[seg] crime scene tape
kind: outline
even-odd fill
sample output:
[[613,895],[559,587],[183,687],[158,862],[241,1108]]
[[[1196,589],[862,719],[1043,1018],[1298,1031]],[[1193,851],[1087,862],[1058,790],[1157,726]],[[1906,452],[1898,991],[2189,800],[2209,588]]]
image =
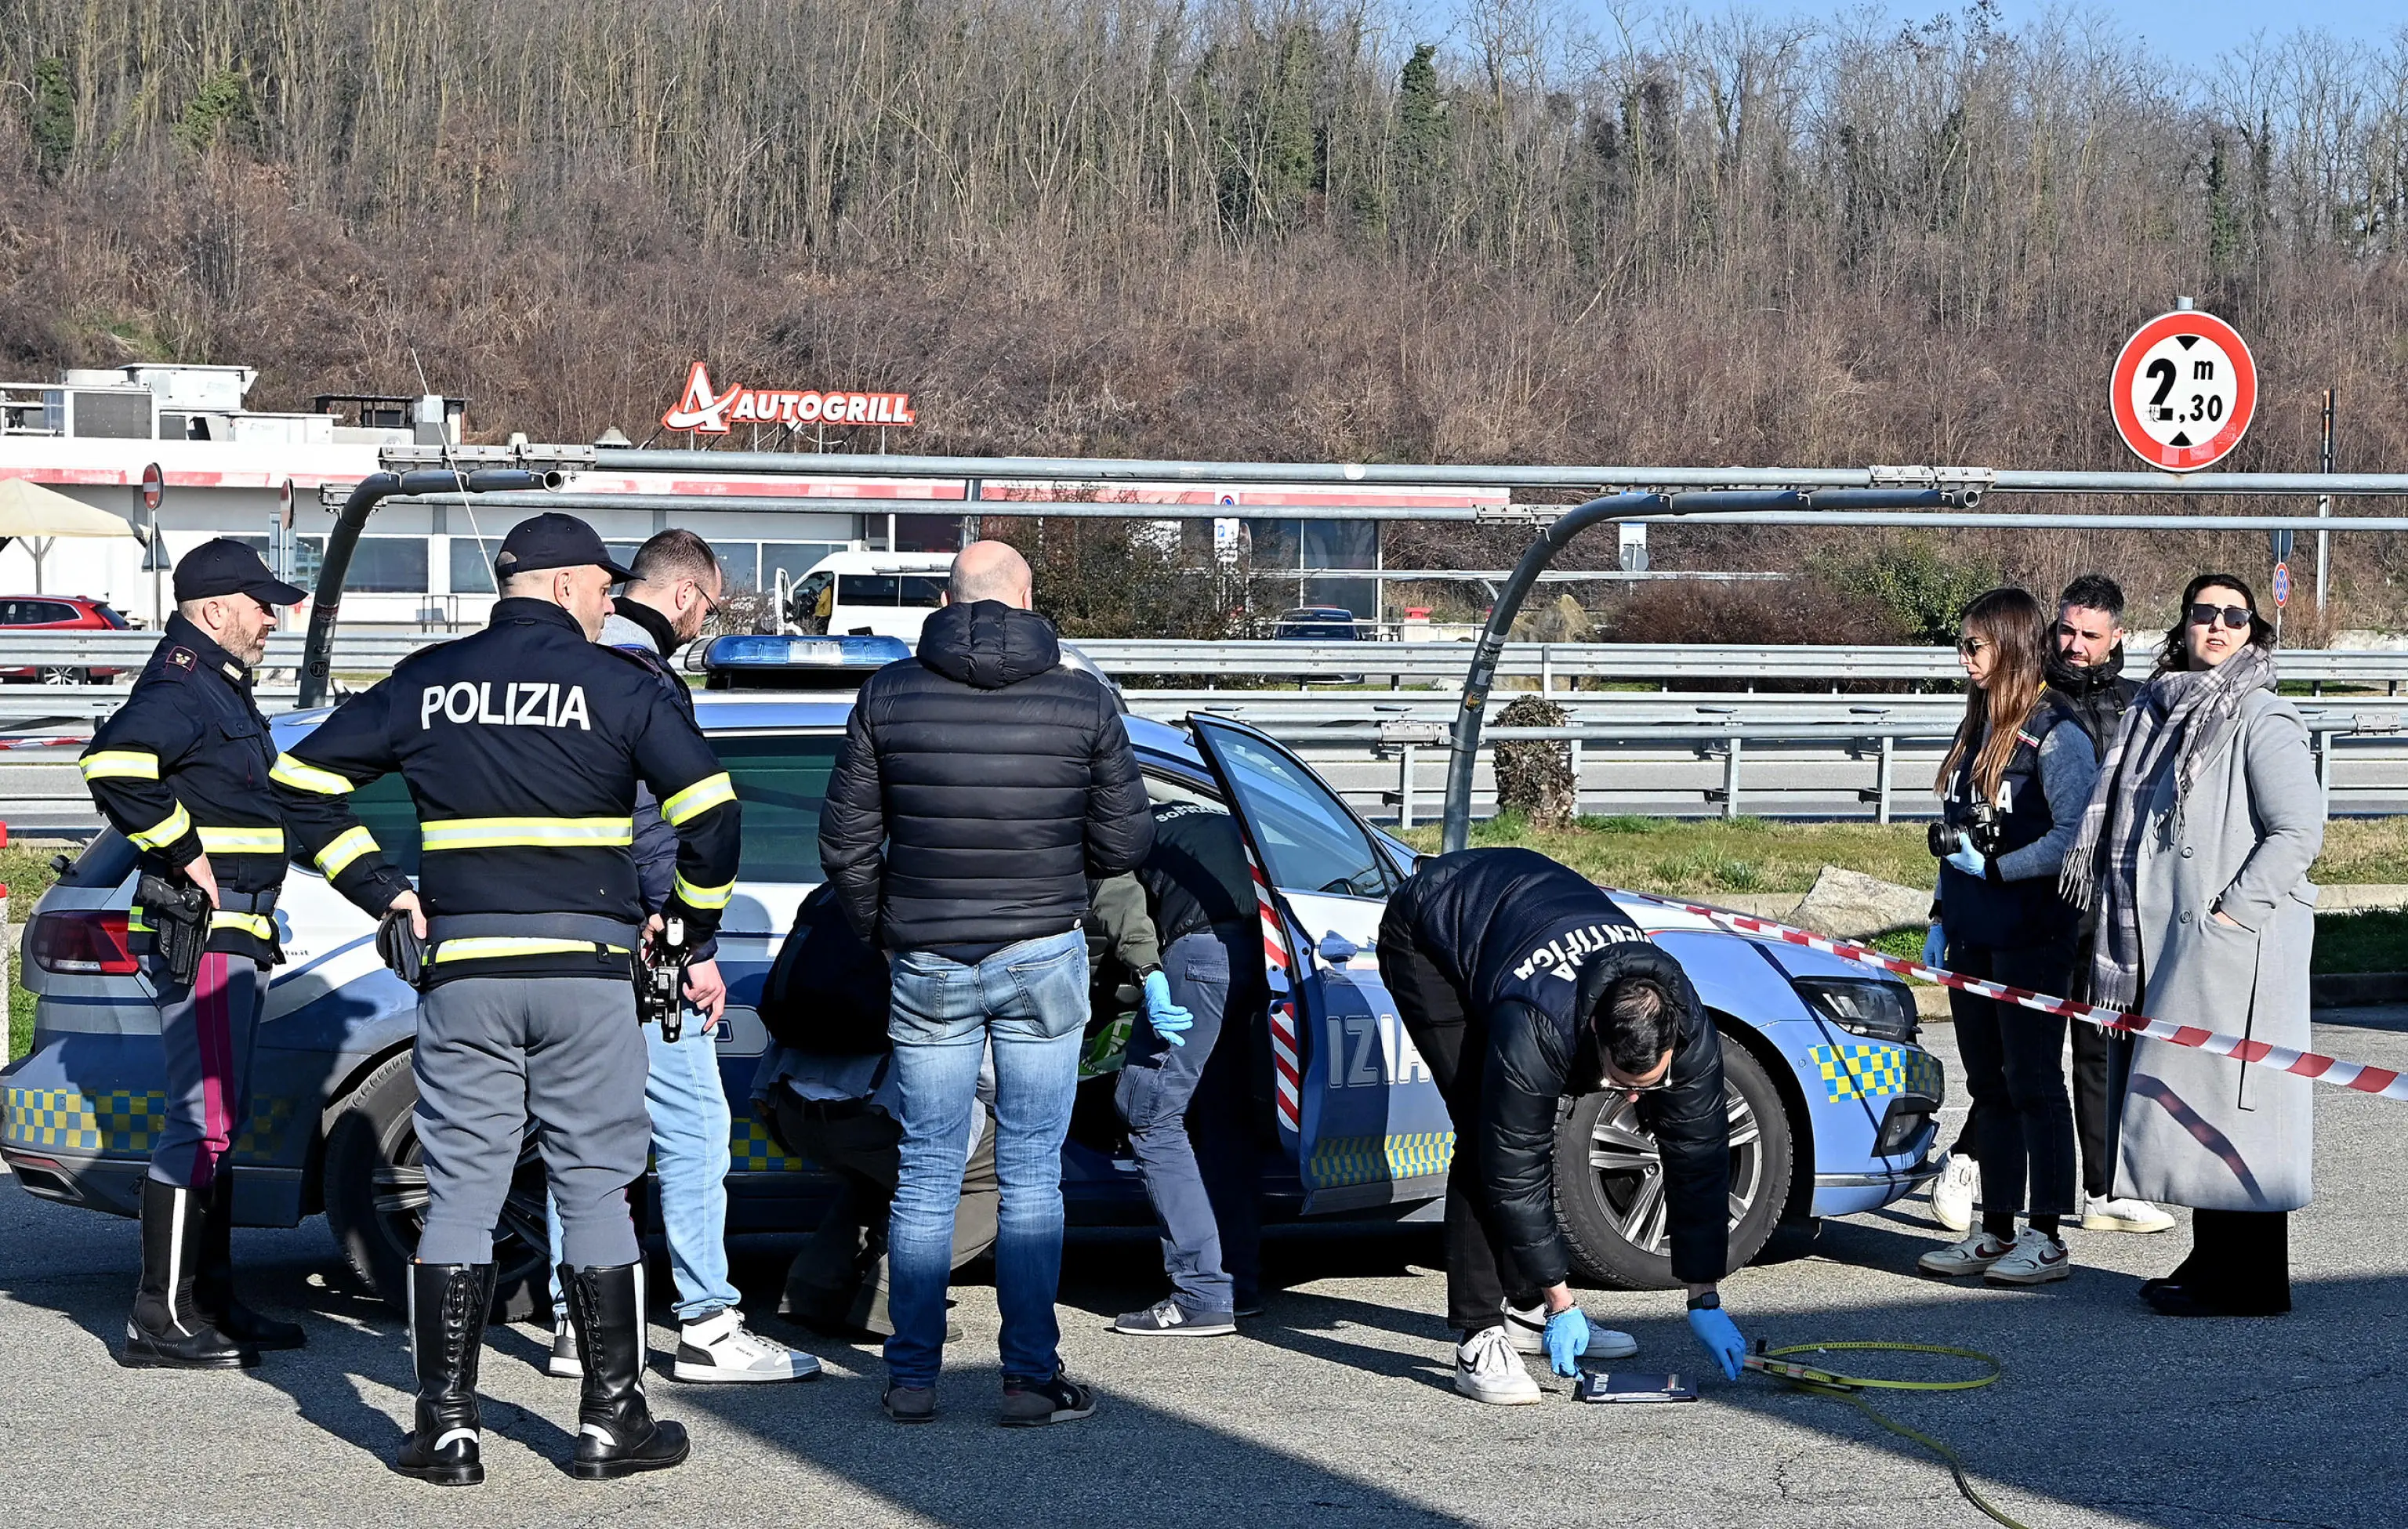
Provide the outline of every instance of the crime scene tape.
[[2408,1078],[2396,1071],[2304,1051],[2018,989],[1890,956],[1849,941],[1833,939],[1768,920],[1641,893],[1649,901],[1707,919],[1734,932],[1757,935],[1818,950],[1856,964],[1930,981],[1989,998],[2082,1021],[2102,1028],[2147,1037],[2311,1079],[2327,1084],[2388,1099],[2408,1100]]
[[[1865,1389],[1931,1393],[1970,1391],[1990,1385],[2001,1378],[2004,1366],[1995,1357],[1976,1350],[1938,1345],[1858,1340],[1799,1344],[1774,1349],[1757,1347],[1743,1357],[1744,1367],[1810,1393],[1847,1402],[1882,1428],[1928,1450],[1947,1464],[1958,1491],[1971,1504],[2007,1529],[2028,1529],[1987,1501],[1967,1478],[1961,1455],[1942,1440],[1884,1415],[1860,1394]],[[1985,1374],[1952,1380],[1910,1380],[1851,1376],[1793,1362],[1788,1356],[1838,1351],[1871,1351],[1934,1355],[1965,1360],[1989,1366]]]

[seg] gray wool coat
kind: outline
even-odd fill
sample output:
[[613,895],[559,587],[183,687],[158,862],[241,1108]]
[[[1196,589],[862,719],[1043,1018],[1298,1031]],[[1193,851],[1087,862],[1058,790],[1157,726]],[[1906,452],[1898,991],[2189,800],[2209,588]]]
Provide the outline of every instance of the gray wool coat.
[[[2137,887],[2146,1016],[2286,1047],[2310,1044],[2309,979],[2316,890],[2306,876],[2323,843],[2324,807],[2300,713],[2271,691],[2248,695],[2218,751],[2204,762],[2178,817],[2170,769],[2147,807]],[[2275,1211],[2301,1208],[2311,1201],[2313,1081],[2143,1037],[2136,1042],[2120,1109],[2115,1193],[2200,1208]],[[2217,923],[2219,909],[2242,927]]]

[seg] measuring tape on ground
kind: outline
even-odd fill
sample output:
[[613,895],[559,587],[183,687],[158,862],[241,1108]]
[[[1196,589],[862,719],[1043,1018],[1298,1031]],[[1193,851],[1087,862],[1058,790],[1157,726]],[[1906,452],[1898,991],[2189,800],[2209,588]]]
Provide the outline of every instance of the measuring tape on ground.
[[[1936,1393],[1971,1391],[1991,1385],[2001,1378],[2004,1366],[1995,1357],[1976,1350],[1945,1346],[1879,1341],[1836,1341],[1756,1350],[1744,1356],[1743,1366],[1810,1393],[1847,1402],[1876,1424],[1931,1451],[1949,1466],[1957,1488],[1970,1503],[2007,1529],[2028,1529],[1985,1499],[1968,1479],[1960,1455],[1945,1442],[1885,1416],[1862,1396],[1865,1390]],[[1793,1362],[1788,1356],[1842,1351],[1904,1353],[1943,1356],[1986,1365],[1986,1374],[1949,1380],[1910,1380],[1852,1376]]]
[[1649,901],[1706,919],[1735,933],[1756,935],[1811,949],[1859,965],[1922,979],[1985,997],[2081,1021],[2103,1028],[2194,1049],[2382,1098],[2408,1101],[2408,1078],[2394,1070],[2292,1049],[2022,990],[1894,957],[1850,941],[1832,939],[1769,920],[1640,893]]

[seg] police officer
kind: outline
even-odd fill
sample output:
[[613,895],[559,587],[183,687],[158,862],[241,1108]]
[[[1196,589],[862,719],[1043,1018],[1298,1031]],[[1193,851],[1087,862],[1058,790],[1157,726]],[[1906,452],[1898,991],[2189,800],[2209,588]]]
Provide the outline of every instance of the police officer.
[[285,833],[268,785],[273,749],[251,693],[252,671],[277,624],[277,608],[302,601],[304,591],[274,579],[256,553],[233,539],[216,539],[186,554],[173,571],[177,609],[124,706],[97,730],[79,766],[104,817],[139,850],[142,874],[205,895],[206,944],[195,974],[172,973],[150,929],[163,912],[136,907],[131,922],[158,1011],[167,1088],[165,1120],[141,1188],[141,1279],[120,1361],[129,1367],[220,1368],[256,1365],[258,1350],[300,1348],[302,1328],[252,1313],[233,1296],[229,1237],[232,1176],[224,1161],[246,1108],[250,1054],[266,993],[265,968],[279,959],[273,911],[285,869]]
[[[648,669],[596,639],[610,610],[609,586],[627,578],[583,521],[547,513],[515,526],[495,560],[501,595],[483,632],[413,654],[276,762],[277,795],[299,845],[347,898],[388,921],[381,940],[408,972],[407,932],[425,940],[414,1066],[430,1203],[408,1284],[418,1410],[394,1468],[445,1485],[480,1481],[476,1366],[494,1278],[491,1242],[531,1114],[563,1228],[563,1276],[584,1373],[573,1474],[593,1480],[680,1464],[689,1449],[681,1427],[652,1419],[642,1393],[646,1306],[641,1264],[624,1192],[645,1168],[647,1046],[636,1022],[632,965],[648,942],[632,846],[637,782],[650,786],[681,843],[663,916],[682,919],[693,938],[710,937],[733,892],[740,834],[735,789],[692,720]],[[398,768],[420,817],[422,892],[414,892],[348,807],[349,792]]]
[[1430,1066],[1456,1128],[1446,1207],[1449,1322],[1458,1336],[1456,1390],[1484,1403],[1537,1403],[1541,1393],[1515,1354],[1544,1351],[1557,1373],[1571,1376],[1583,1352],[1612,1358],[1636,1350],[1627,1336],[1592,1327],[1568,1290],[1568,1256],[1555,1220],[1552,1174],[1559,1098],[1601,1089],[1627,1093],[1660,1151],[1673,1276],[1688,1284],[1690,1327],[1727,1375],[1735,1379],[1744,1351],[1740,1333],[1722,1310],[1717,1284],[1727,1264],[1728,1129],[1719,1037],[1678,962],[1656,946],[1614,902],[1584,877],[1530,850],[1472,850],[1426,861],[1388,902],[1377,941],[1379,967],[1414,1045]]

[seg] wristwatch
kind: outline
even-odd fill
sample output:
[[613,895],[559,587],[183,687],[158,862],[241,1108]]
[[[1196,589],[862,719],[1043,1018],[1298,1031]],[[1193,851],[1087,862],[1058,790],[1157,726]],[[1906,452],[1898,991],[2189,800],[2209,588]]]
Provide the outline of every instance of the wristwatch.
[[1152,963],[1133,969],[1138,983],[1141,986],[1148,978],[1164,971],[1159,963]]
[[1718,1291],[1709,1291],[1700,1294],[1690,1295],[1687,1301],[1687,1308],[1692,1311],[1709,1309],[1719,1310],[1722,1305]]

